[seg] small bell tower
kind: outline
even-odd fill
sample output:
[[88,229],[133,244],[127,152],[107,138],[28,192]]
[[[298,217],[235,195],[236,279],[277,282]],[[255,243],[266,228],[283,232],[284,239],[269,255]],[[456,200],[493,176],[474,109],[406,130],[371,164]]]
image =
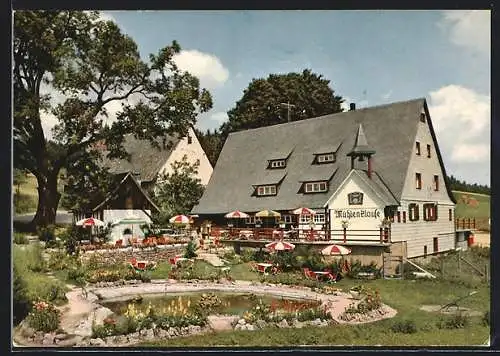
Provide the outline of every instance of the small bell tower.
[[357,132],[355,142],[353,147],[349,153],[347,153],[347,156],[351,157],[351,169],[354,169],[354,163],[356,159],[360,162],[367,160],[367,168],[368,176],[371,180],[372,174],[372,156],[376,151],[371,148],[368,144],[367,139],[364,132],[362,124],[360,122]]

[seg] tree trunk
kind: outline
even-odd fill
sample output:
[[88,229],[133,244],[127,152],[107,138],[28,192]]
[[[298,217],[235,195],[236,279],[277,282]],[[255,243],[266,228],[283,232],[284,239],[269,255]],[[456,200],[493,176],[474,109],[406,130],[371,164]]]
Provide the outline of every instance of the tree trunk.
[[55,224],[56,220],[56,213],[59,202],[61,196],[57,189],[57,174],[52,173],[45,176],[37,176],[38,188],[38,203],[36,215],[31,223],[33,228]]

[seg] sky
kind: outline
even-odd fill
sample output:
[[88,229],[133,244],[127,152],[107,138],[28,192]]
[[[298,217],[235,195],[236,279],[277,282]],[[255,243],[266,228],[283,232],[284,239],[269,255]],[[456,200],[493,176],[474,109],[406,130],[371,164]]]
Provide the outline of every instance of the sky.
[[362,11],[332,10],[310,11],[280,11],[113,11],[101,12],[101,18],[116,22],[122,30],[135,40],[143,58],[176,40],[183,50],[174,59],[180,69],[188,71],[199,78],[201,85],[210,91],[214,102],[213,109],[199,117],[197,127],[202,130],[218,128],[227,118],[226,112],[242,97],[243,91],[253,79],[266,77],[270,74],[299,72],[307,68],[329,80],[332,89],[345,99],[345,108],[353,101],[358,108],[423,97],[427,99],[432,120],[448,175],[473,183],[490,185],[490,12],[486,10],[409,11],[379,10]]

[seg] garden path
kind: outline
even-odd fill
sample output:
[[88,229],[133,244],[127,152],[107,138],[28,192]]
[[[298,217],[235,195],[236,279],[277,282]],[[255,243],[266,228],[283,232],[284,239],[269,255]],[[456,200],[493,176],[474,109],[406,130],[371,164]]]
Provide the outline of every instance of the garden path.
[[216,267],[220,267],[224,266],[224,262],[215,254],[209,253],[198,253],[198,257],[196,258],[201,259],[207,261],[207,262]]

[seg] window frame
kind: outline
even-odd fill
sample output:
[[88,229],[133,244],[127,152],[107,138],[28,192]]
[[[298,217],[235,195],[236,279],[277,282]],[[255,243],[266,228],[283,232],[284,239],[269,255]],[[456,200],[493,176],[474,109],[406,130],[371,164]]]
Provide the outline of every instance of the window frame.
[[286,159],[275,159],[273,160],[269,160],[268,167],[268,169],[282,169],[286,168],[286,163],[287,165]]
[[425,112],[421,112],[420,115],[420,122],[421,122],[425,123],[426,121],[426,116]]
[[429,144],[427,144],[427,158],[431,158],[431,145]]
[[419,219],[419,211],[420,209],[418,204],[414,203],[410,203],[408,206],[408,217],[409,221],[418,221]]
[[331,152],[327,153],[315,154],[315,163],[318,164],[324,164],[335,163],[336,161],[336,153],[334,152]]
[[415,176],[416,189],[421,190],[422,188],[422,174],[416,171]]
[[417,156],[421,156],[421,151],[420,142],[417,141],[416,144],[416,154]]
[[[306,194],[311,194],[328,192],[329,188],[328,183],[327,181],[314,181],[310,182],[304,182],[303,185],[303,192]],[[323,189],[321,188],[323,185]]]
[[320,225],[320,224],[322,225],[326,223],[326,217],[324,213],[317,213],[313,215],[313,220],[315,224]]
[[434,191],[439,191],[439,175],[434,175],[433,179]]
[[188,134],[187,137],[187,144],[192,144],[192,136]]
[[286,223],[284,224],[289,224],[293,223],[293,215],[289,214],[285,214],[283,216],[282,214],[283,221]]
[[[267,196],[276,196],[277,194],[277,185],[275,184],[273,185],[263,185],[257,186],[256,191],[256,195],[260,197]],[[274,189],[274,193],[273,191]]]
[[452,208],[448,209],[449,221],[453,221],[452,209],[450,209]]
[[427,204],[423,204],[424,220],[425,221],[437,221],[438,219],[438,205],[435,203],[425,203]]

